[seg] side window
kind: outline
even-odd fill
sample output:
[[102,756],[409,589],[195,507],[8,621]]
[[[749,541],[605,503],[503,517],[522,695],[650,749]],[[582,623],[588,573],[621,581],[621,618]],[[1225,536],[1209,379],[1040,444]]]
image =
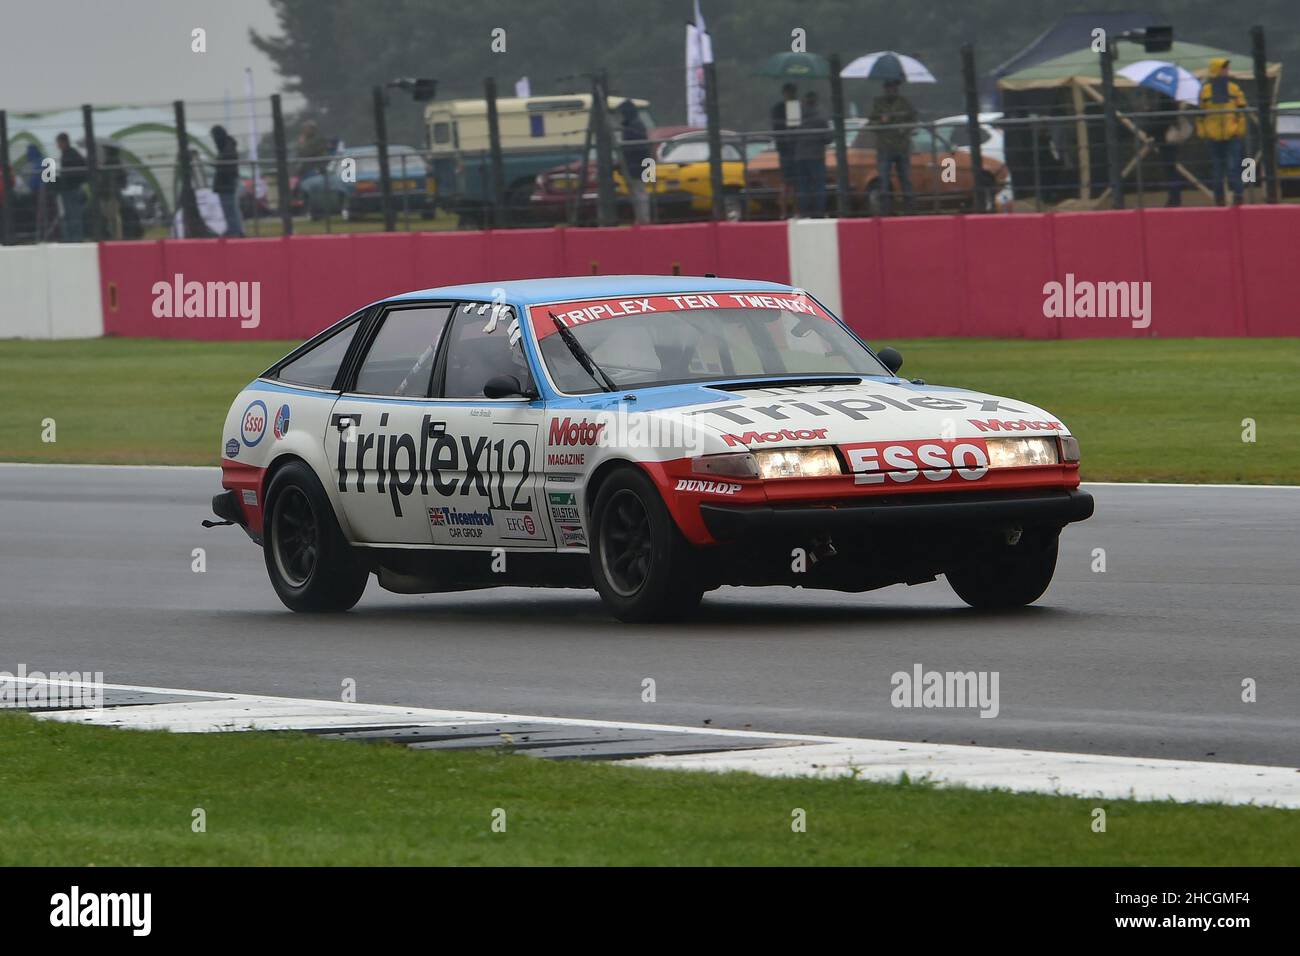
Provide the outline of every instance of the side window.
[[483,388],[489,379],[501,375],[514,375],[525,389],[531,388],[533,383],[519,337],[511,341],[511,327],[515,321],[514,310],[506,306],[497,310],[491,303],[467,303],[458,308],[452,324],[447,354],[443,398],[484,398]]
[[423,306],[389,310],[382,319],[382,323],[361,365],[353,391],[366,394],[423,397],[428,394],[438,342],[451,310],[451,306]]
[[314,347],[281,367],[277,377],[283,382],[326,388],[332,388],[341,363],[361,322],[355,321]]

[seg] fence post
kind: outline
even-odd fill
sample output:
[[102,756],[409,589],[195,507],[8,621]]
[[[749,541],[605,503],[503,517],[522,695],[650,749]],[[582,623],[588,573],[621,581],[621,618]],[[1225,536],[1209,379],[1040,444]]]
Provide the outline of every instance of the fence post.
[[972,44],[966,43],[961,46],[961,55],[968,137],[970,145],[971,169],[973,188],[974,211],[980,213],[987,212],[989,208],[989,199],[984,181],[982,158],[982,140],[979,116],[979,105],[974,54]]
[[192,181],[192,168],[186,126],[185,108],[183,100],[175,100],[174,110],[181,181],[181,187],[177,202],[180,208],[185,237],[190,238],[206,236],[209,232],[199,213]]
[[[1266,183],[1265,194],[1267,203],[1274,204],[1279,203],[1279,185],[1276,173],[1276,141],[1271,99],[1272,92],[1267,73],[1264,28],[1258,24],[1251,28],[1254,75],[1256,85],[1258,117],[1261,133],[1261,145]],[[1239,169],[1235,175],[1242,174]]]
[[373,105],[381,191],[381,200],[385,231],[395,231],[395,215],[392,203],[392,187],[388,159],[388,149],[386,123],[386,109],[384,99],[384,89],[376,85],[373,89]]
[[88,104],[83,104],[82,108],[84,136],[86,151],[86,170],[90,193],[89,203],[88,232],[91,241],[97,241],[101,238],[100,227],[100,202],[101,194],[98,170],[99,166],[93,119],[93,107]]
[[485,94],[489,139],[490,166],[491,170],[493,195],[493,207],[492,226],[497,227],[506,226],[509,213],[506,203],[504,169],[497,102],[497,89],[494,77],[486,77],[485,82]]
[[[600,226],[613,226],[616,221],[615,197],[612,170],[612,148],[608,116],[607,74],[602,68],[593,77],[592,120],[595,125],[598,185],[597,204],[597,221]],[[586,184],[579,184],[580,191]]]
[[290,191],[287,157],[286,135],[282,112],[281,99],[280,94],[274,94],[270,97],[272,111],[273,133],[279,212],[283,235],[293,235],[292,199]]
[[1103,49],[1100,54],[1100,65],[1104,103],[1104,133],[1109,185],[1113,209],[1124,209],[1124,202],[1118,153],[1118,121],[1114,103],[1114,89],[1113,58],[1111,48],[1111,38],[1107,34]]
[[9,156],[9,142],[7,124],[7,112],[0,109],[0,187],[4,194],[4,201],[0,211],[0,245],[10,245],[13,241],[13,226],[12,211],[14,195],[12,172]]
[[709,146],[710,180],[712,196],[712,218],[716,221],[725,218],[725,208],[723,186],[721,131],[718,98],[716,64],[711,61],[704,64],[706,108],[707,114],[707,135]]
[[851,200],[847,151],[847,140],[845,124],[845,108],[841,72],[841,61],[838,53],[832,53],[829,58],[831,76],[830,80],[836,162],[836,218],[845,218],[851,215]]

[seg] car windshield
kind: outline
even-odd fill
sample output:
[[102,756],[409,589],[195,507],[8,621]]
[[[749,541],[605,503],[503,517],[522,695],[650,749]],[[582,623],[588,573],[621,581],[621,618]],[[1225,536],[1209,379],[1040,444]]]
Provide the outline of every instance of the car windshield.
[[[569,394],[586,394],[602,390],[557,331],[551,315],[557,316],[583,349],[620,389],[723,380],[781,379],[796,376],[887,376],[891,374],[863,345],[810,299],[791,296],[711,293],[707,295],[658,296],[531,307],[531,317],[544,361],[558,389]],[[740,302],[764,304],[727,307]]]

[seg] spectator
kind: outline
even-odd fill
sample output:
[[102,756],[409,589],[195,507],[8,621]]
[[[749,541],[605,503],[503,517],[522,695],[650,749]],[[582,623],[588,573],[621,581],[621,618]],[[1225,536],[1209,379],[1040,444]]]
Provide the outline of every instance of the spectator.
[[799,127],[801,120],[800,106],[796,84],[787,82],[782,87],[782,99],[771,108],[771,123],[782,176],[783,188],[781,199],[782,216],[787,213],[789,196],[796,183],[797,177],[795,157],[797,141],[788,131]]
[[1185,106],[1162,94],[1157,94],[1153,109],[1158,114],[1148,130],[1157,145],[1158,156],[1168,189],[1166,207],[1177,207],[1182,205],[1182,191],[1186,183],[1179,168],[1179,149],[1193,134],[1194,130],[1189,119],[1178,112]]
[[1242,177],[1242,166],[1246,128],[1246,118],[1243,112],[1247,105],[1245,97],[1239,85],[1230,79],[1229,60],[1223,56],[1210,59],[1209,76],[1200,91],[1200,109],[1207,112],[1197,118],[1197,134],[1208,141],[1212,160],[1212,186],[1217,206],[1223,206],[1225,198],[1224,181],[1225,177],[1230,181],[1234,196],[1234,204],[1239,205],[1244,201],[1244,183]]
[[633,204],[636,221],[640,223],[650,222],[649,197],[642,177],[643,163],[653,155],[651,145],[647,142],[648,132],[634,103],[629,99],[624,99],[618,108],[621,123],[620,138],[624,168],[623,172]]
[[122,193],[127,184],[127,175],[123,166],[120,146],[105,144],[103,148],[103,165],[99,168],[101,224],[105,239],[118,240],[123,239]]
[[826,209],[826,188],[827,172],[825,152],[831,140],[830,120],[819,111],[816,92],[810,91],[804,95],[801,113],[800,134],[795,144],[796,154],[798,205],[800,215],[812,217],[824,217]]
[[216,125],[211,128],[211,135],[217,150],[217,157],[214,167],[212,188],[219,198],[226,222],[225,237],[244,237],[238,199],[239,179],[237,142],[221,125]]
[[62,240],[69,242],[79,242],[85,238],[85,198],[84,187],[87,181],[87,165],[83,156],[72,145],[68,134],[60,132],[55,140],[60,152],[59,170],[55,183],[55,190],[59,196],[62,213]]
[[884,81],[884,93],[874,99],[868,121],[874,125],[889,127],[876,132],[878,174],[881,182],[881,213],[889,216],[892,206],[891,174],[896,167],[906,215],[914,212],[914,195],[910,178],[911,134],[917,118],[915,108],[899,93],[900,79],[892,78]]

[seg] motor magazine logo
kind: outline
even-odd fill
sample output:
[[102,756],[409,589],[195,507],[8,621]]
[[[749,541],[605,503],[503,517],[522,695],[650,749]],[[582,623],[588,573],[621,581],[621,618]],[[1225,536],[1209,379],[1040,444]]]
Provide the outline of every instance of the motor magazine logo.
[[585,419],[576,422],[571,418],[552,419],[548,436],[548,444],[554,446],[594,446],[607,425],[602,422],[591,422]]
[[908,483],[921,477],[933,483],[977,481],[987,475],[990,463],[986,445],[981,439],[970,439],[954,443],[943,443],[928,441],[874,442],[841,446],[853,473],[855,484]]
[[785,429],[769,432],[748,431],[740,435],[726,434],[722,436],[725,443],[731,447],[739,445],[745,446],[753,444],[778,442],[783,441],[801,441],[824,440],[829,430],[821,427],[820,429]]
[[982,420],[968,419],[969,424],[973,425],[981,432],[997,431],[1054,430],[1063,431],[1064,427],[1062,423],[1050,420],[1031,421],[1024,419],[1011,421],[1005,420]]
[[104,672],[29,671],[25,663],[19,663],[16,673],[0,670],[0,708],[32,710],[47,709],[98,709],[103,707],[104,687]]

